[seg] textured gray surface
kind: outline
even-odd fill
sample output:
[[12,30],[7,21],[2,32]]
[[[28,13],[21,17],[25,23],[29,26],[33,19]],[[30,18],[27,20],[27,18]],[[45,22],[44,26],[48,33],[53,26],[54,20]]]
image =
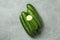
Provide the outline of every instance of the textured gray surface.
[[[60,0],[0,0],[0,40],[60,40]],[[30,3],[35,6],[37,10],[41,16],[44,22],[44,26],[45,24],[44,29],[45,30],[43,30],[41,35],[40,35],[36,38],[31,38],[27,35],[22,26],[19,20],[19,17],[20,13],[22,10],[26,10],[26,4],[29,3]]]

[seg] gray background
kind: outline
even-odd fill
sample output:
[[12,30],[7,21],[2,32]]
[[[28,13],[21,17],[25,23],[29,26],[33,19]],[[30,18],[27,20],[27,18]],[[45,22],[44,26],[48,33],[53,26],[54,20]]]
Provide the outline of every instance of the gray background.
[[[0,0],[0,40],[60,40],[60,0]],[[26,11],[26,4],[27,4],[30,3],[35,6],[35,7],[39,13],[42,18],[44,22],[44,30],[43,30],[41,35],[40,35],[36,38],[32,38],[27,35],[22,26],[19,19],[19,15],[21,14],[21,11]]]

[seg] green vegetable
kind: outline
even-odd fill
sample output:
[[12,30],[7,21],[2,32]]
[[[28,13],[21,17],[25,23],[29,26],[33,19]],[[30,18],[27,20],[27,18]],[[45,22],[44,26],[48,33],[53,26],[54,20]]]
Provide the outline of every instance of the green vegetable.
[[36,10],[31,4],[27,4],[27,12],[22,11],[20,16],[19,17],[24,29],[25,29],[25,30],[31,37],[35,37],[41,30],[39,29],[42,29],[43,25],[42,19],[41,18]]

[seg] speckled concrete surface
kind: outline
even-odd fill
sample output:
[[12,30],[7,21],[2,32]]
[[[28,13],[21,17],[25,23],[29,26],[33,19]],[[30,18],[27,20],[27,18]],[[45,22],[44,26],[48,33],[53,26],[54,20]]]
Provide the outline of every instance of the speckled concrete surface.
[[[60,0],[0,0],[0,40],[60,40]],[[27,4],[30,3],[35,6],[35,7],[39,13],[42,18],[44,22],[44,30],[43,30],[41,35],[40,35],[36,38],[32,38],[27,35],[22,26],[19,20],[19,16],[21,11],[26,10],[26,4]]]

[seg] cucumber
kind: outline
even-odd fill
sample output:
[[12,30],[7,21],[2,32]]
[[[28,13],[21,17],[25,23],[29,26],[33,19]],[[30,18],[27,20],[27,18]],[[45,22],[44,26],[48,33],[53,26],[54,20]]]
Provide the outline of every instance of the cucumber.
[[42,21],[42,20],[36,10],[31,4],[27,4],[27,12],[22,11],[20,16],[19,17],[20,20],[23,27],[29,36],[30,35],[31,37],[35,37],[39,32],[42,27],[43,22]]

